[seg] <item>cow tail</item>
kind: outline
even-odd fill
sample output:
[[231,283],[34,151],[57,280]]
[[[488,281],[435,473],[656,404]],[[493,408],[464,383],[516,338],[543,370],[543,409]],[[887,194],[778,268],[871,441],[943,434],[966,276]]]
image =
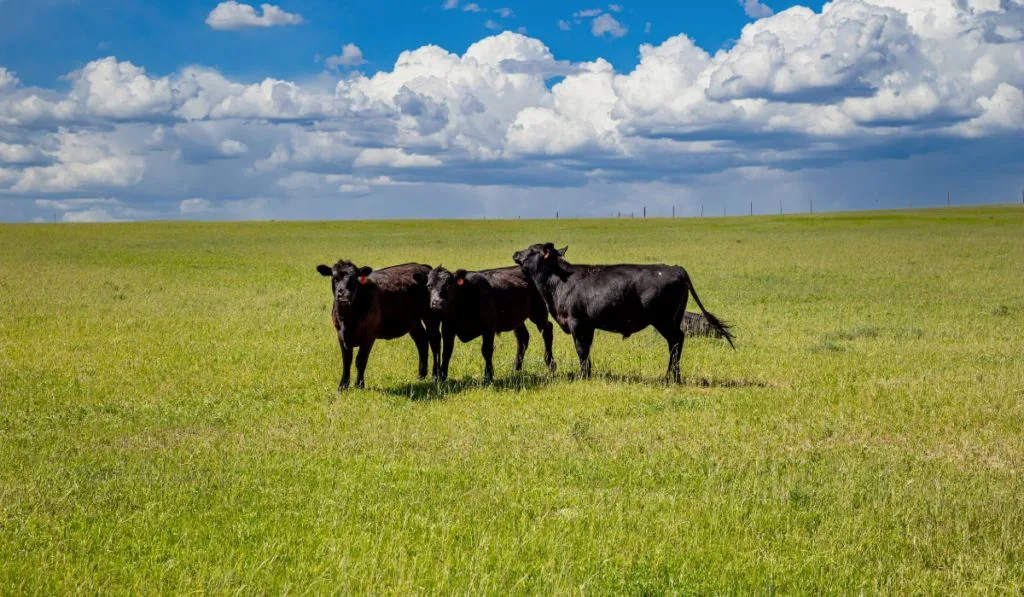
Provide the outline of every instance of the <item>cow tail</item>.
[[730,330],[731,326],[725,322],[720,320],[714,315],[705,309],[699,298],[688,274],[686,274],[686,280],[688,288],[699,308],[711,327],[729,342],[730,346],[735,350],[734,337]]

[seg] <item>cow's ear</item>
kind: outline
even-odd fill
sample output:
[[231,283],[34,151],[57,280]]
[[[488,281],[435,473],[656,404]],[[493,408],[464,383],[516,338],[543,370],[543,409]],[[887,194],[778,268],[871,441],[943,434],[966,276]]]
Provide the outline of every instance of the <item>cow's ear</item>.
[[466,269],[459,269],[454,272],[454,276],[456,280],[456,284],[460,286],[464,284],[467,273]]
[[427,281],[427,274],[420,272],[415,272],[412,277],[417,283],[422,285],[426,285]]
[[359,283],[365,285],[368,281],[368,276],[373,272],[372,268],[364,266],[358,270],[358,279]]
[[569,246],[567,245],[561,249],[558,250],[559,255],[563,257],[564,257],[568,250]]
[[332,269],[328,266],[323,264],[317,265],[317,271],[323,276],[332,277],[333,273]]

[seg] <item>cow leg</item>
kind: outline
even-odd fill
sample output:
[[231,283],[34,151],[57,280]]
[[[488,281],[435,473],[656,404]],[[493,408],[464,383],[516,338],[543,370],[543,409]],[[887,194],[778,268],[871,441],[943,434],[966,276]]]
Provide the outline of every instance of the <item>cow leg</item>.
[[546,311],[544,311],[539,318],[533,320],[541,334],[545,346],[544,361],[547,366],[552,373],[556,371],[557,367],[552,354],[553,332],[553,324],[548,320]]
[[440,372],[441,344],[440,320],[429,320],[425,322],[425,328],[433,359],[432,376],[435,381],[439,379]]
[[484,382],[490,382],[493,380],[493,363],[492,361],[494,345],[494,332],[488,332],[483,335],[481,347],[481,352],[485,362],[484,371]]
[[514,332],[517,343],[517,350],[513,368],[516,372],[521,371],[524,357],[529,344],[530,336],[525,324],[521,324],[514,329]]
[[570,328],[580,362],[580,377],[587,380],[591,375],[591,365],[590,354],[594,333],[594,329],[584,324],[574,323]]
[[427,334],[422,324],[418,323],[412,327],[409,333],[413,340],[417,348],[419,361],[418,366],[418,379],[423,380],[426,376],[427,372],[428,350],[428,345]]
[[364,380],[365,369],[374,343],[375,341],[371,340],[360,347],[355,359],[357,373],[357,377],[355,385],[356,388],[361,389],[365,387]]
[[341,380],[337,389],[340,391],[347,389],[350,384],[350,374],[353,357],[353,350],[350,348],[346,348],[344,344],[339,337],[339,343],[341,347],[343,368]]
[[678,325],[668,324],[668,325],[656,327],[668,343],[669,357],[666,375],[667,382],[681,383],[680,366],[680,359],[685,337],[683,332]]
[[442,359],[439,374],[439,381],[443,381],[447,380],[449,371],[449,365],[453,350],[455,341],[455,335],[454,326],[446,323],[442,328]]

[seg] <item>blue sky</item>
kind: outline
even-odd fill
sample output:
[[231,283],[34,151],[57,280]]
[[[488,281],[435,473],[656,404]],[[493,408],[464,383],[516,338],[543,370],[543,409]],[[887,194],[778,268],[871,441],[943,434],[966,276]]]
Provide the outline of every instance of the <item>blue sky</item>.
[[592,3],[438,0],[424,2],[272,0],[266,8],[252,2],[104,0],[0,0],[0,220],[64,220],[542,216],[555,209],[569,215],[598,216],[648,205],[653,213],[740,212],[756,197],[755,212],[798,211],[814,199],[817,209],[854,209],[942,203],[947,190],[962,202],[1013,202],[1024,181],[1024,0],[837,0],[831,3],[764,0]]

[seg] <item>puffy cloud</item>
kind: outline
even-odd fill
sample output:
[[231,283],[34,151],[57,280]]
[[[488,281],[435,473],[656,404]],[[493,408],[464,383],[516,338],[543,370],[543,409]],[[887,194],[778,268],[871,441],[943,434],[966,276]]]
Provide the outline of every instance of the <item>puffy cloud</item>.
[[459,0],[445,0],[442,6],[443,10],[451,10],[457,8]]
[[855,0],[827,4],[820,15],[800,6],[746,26],[735,47],[722,57],[711,76],[709,96],[716,100],[760,97],[796,100],[826,100],[869,93],[894,66],[915,59],[915,40],[904,13]]
[[0,142],[0,164],[16,165],[21,164],[31,164],[37,162],[43,158],[43,154],[39,148],[33,145],[19,144],[13,144]]
[[612,149],[619,141],[616,121],[610,116],[617,99],[613,86],[613,69],[609,63],[601,60],[581,67],[581,72],[564,80],[553,87],[553,100],[550,107],[529,108],[520,112],[508,132],[507,139],[508,149],[512,152],[525,155],[567,155],[590,151],[595,152]]
[[463,12],[467,12],[478,13],[484,11],[478,4],[474,3],[469,3],[462,8]]
[[26,167],[12,188],[17,192],[45,192],[90,190],[132,186],[140,181],[145,169],[145,161],[143,157],[135,155],[103,134],[75,133],[63,129],[48,137],[55,147],[42,151],[55,162],[51,165]]
[[363,150],[355,160],[354,165],[358,167],[421,168],[441,166],[442,162],[436,158],[430,156],[409,154],[399,148],[372,148]]
[[129,62],[118,62],[113,56],[88,63],[79,73],[74,75],[74,86],[71,98],[80,103],[85,112],[91,115],[112,120],[125,120],[166,115],[175,104],[170,80],[166,77],[150,78],[144,69]]
[[740,4],[743,8],[746,15],[751,18],[756,19],[771,16],[775,13],[773,10],[759,0],[738,0]]
[[607,35],[613,38],[618,38],[624,36],[628,33],[628,28],[624,26],[610,14],[606,13],[597,17],[592,21],[591,28],[592,34],[597,37]]
[[958,126],[958,132],[971,137],[980,137],[990,134],[1020,134],[1024,129],[1024,90],[1002,82],[991,96],[979,98],[977,102],[982,113],[975,118]]
[[0,92],[8,89],[12,89],[18,86],[20,82],[14,73],[2,66],[0,66]]
[[217,5],[208,16],[206,20],[207,25],[216,30],[231,30],[255,27],[267,27],[287,25],[294,25],[304,23],[301,15],[289,13],[274,5],[266,4],[261,5],[262,14],[258,14],[252,6],[232,0],[228,0]]
[[366,63],[361,50],[355,43],[349,43],[342,47],[342,54],[328,57],[325,61],[325,65],[329,68],[336,68],[339,66],[358,66]]

